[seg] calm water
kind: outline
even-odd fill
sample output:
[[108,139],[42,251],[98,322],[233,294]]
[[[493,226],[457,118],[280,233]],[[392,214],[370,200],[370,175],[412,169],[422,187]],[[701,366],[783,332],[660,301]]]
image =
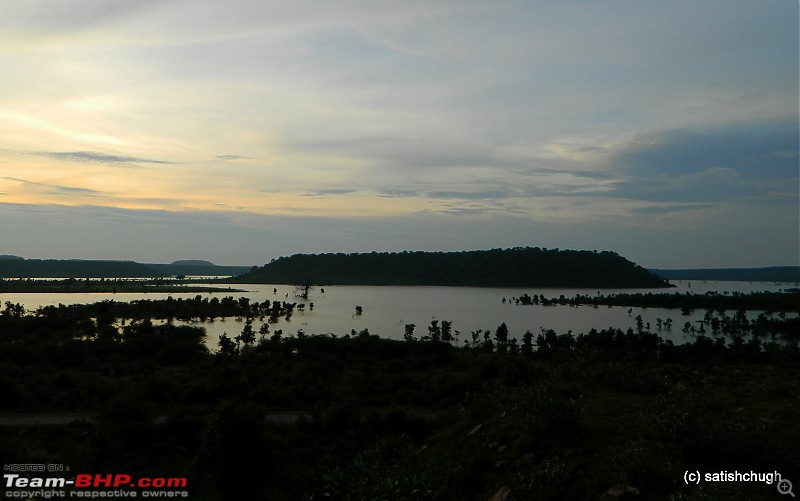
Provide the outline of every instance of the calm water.
[[[332,333],[339,336],[368,329],[370,333],[389,338],[403,339],[405,323],[415,323],[415,336],[420,337],[427,334],[427,328],[434,319],[452,321],[452,330],[461,332],[460,340],[470,338],[471,330],[488,329],[494,332],[503,321],[507,324],[511,337],[521,338],[527,329],[537,335],[541,328],[553,329],[559,333],[570,331],[577,334],[595,328],[636,328],[635,316],[639,315],[655,329],[657,318],[674,320],[672,331],[661,331],[661,335],[678,343],[693,339],[680,332],[684,322],[701,320],[705,311],[698,310],[685,317],[680,311],[660,308],[633,308],[629,315],[627,307],[524,306],[501,302],[503,298],[517,297],[526,294],[542,294],[546,297],[605,294],[628,292],[634,293],[691,292],[701,294],[707,291],[729,292],[776,291],[798,285],[749,282],[673,281],[678,287],[669,289],[582,289],[508,288],[360,286],[330,286],[312,289],[307,300],[294,298],[294,287],[285,285],[238,285],[248,292],[200,294],[205,297],[218,296],[248,297],[252,301],[277,300],[307,304],[304,313],[296,310],[290,322],[283,319],[270,327],[272,332],[280,328],[286,336],[301,330],[307,334]],[[111,299],[122,302],[138,299],[159,299],[167,296],[192,298],[198,294],[129,293],[103,294],[90,293],[58,294],[0,294],[0,302],[10,301],[23,304],[27,310],[50,304],[81,304]],[[207,329],[209,347],[215,350],[219,335],[226,333],[232,338],[240,333],[244,323],[230,318],[212,322],[194,323]],[[355,315],[356,304],[362,307],[363,314]],[[261,323],[256,318],[253,326],[257,333]],[[313,301],[313,311],[308,308]]]

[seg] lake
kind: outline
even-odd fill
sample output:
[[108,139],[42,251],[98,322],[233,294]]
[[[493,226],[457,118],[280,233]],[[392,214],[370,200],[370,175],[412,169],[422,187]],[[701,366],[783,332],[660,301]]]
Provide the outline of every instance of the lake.
[[[416,327],[414,333],[417,338],[425,335],[432,320],[451,321],[453,331],[460,330],[460,343],[471,337],[470,333],[479,329],[495,331],[503,321],[508,325],[510,337],[521,339],[526,330],[538,335],[541,328],[552,329],[560,334],[569,331],[576,333],[588,332],[592,328],[636,328],[636,315],[641,315],[645,323],[649,322],[654,333],[657,318],[674,320],[672,330],[659,332],[661,336],[678,344],[693,340],[693,336],[684,334],[681,329],[685,321],[694,322],[702,319],[705,311],[697,310],[685,317],[680,310],[659,308],[640,308],[616,307],[524,306],[501,301],[526,294],[541,294],[548,298],[566,296],[623,293],[670,293],[691,291],[699,295],[709,291],[730,292],[777,291],[798,286],[798,284],[749,282],[675,281],[676,288],[662,289],[604,289],[491,288],[422,286],[329,286],[312,288],[307,300],[294,298],[294,286],[265,284],[241,284],[236,286],[248,292],[199,294],[204,297],[247,297],[252,301],[281,301],[306,303],[305,311],[296,310],[289,321],[282,319],[271,326],[271,333],[280,328],[285,335],[296,334],[300,329],[307,334],[332,333],[339,336],[368,329],[370,333],[393,339],[402,339],[406,323],[413,323]],[[28,310],[46,305],[91,303],[109,299],[121,302],[143,299],[160,299],[168,296],[194,298],[198,293],[7,293],[0,295],[0,302],[21,303]],[[219,336],[225,332],[232,338],[241,332],[244,322],[230,319],[190,323],[206,328],[208,347],[216,351]],[[252,326],[257,333],[261,323],[257,318]],[[354,313],[357,305],[363,307],[361,316]],[[314,310],[309,309],[310,303],[314,303]]]

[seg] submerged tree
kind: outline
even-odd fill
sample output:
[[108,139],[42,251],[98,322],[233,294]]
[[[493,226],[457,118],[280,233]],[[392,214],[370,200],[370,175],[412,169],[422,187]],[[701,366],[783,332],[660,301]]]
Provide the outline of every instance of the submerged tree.
[[304,284],[295,285],[293,295],[295,298],[308,299],[309,293],[313,288],[308,281],[303,283]]
[[409,341],[414,341],[415,339],[414,334],[415,324],[411,323],[407,324],[405,324],[404,331],[404,340]]
[[255,333],[252,326],[252,318],[248,317],[240,335],[236,337],[236,341],[240,341],[247,347],[248,347],[255,342]]

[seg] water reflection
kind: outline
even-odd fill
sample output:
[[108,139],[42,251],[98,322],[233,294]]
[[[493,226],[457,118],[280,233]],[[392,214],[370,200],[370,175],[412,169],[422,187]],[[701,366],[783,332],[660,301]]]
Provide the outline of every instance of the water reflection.
[[[537,294],[550,298],[564,296],[628,293],[691,292],[697,294],[713,291],[722,293],[784,290],[798,285],[751,282],[737,282],[675,281],[676,289],[565,289],[380,286],[331,286],[310,289],[307,300],[295,297],[295,288],[289,285],[267,284],[240,285],[249,292],[232,294],[236,298],[244,296],[253,301],[285,301],[308,305],[314,302],[314,308],[295,309],[291,320],[281,319],[270,326],[271,333],[281,329],[286,336],[302,331],[307,334],[330,333],[340,336],[365,330],[386,338],[403,339],[406,324],[415,324],[417,337],[425,335],[432,320],[451,320],[453,332],[458,331],[460,343],[478,329],[494,331],[505,321],[511,336],[520,339],[527,329],[537,335],[543,327],[561,333],[582,333],[594,328],[635,328],[639,314],[644,325],[650,324],[650,330],[676,343],[692,341],[695,337],[680,330],[687,321],[693,324],[703,319],[706,310],[696,310],[685,316],[675,309],[614,307],[517,305],[512,300],[502,303],[502,299]],[[0,294],[0,302],[22,303],[28,311],[44,305],[91,303],[104,300],[124,302],[140,299],[185,298],[195,298],[198,293],[127,293],[107,294],[85,293],[31,293],[27,294]],[[230,318],[211,322],[188,322],[207,329],[208,346],[215,351],[219,336],[225,333],[232,338],[240,333],[244,325],[243,321]],[[663,320],[672,319],[672,330],[657,330],[658,319]],[[199,294],[203,297],[224,297],[232,293]],[[257,333],[263,323],[256,318],[252,326]],[[362,307],[362,315],[354,314],[357,305]]]

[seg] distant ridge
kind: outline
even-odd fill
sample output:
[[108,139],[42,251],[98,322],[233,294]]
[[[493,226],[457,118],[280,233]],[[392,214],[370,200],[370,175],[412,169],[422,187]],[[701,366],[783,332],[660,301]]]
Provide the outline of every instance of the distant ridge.
[[251,270],[250,266],[220,266],[207,261],[197,260],[182,260],[167,264],[148,264],[148,266],[156,270],[169,276],[202,276],[225,277],[240,275]]
[[251,270],[250,266],[218,266],[206,261],[189,260],[175,262],[187,264],[144,264],[132,261],[96,260],[55,260],[27,259],[15,257],[0,258],[0,278],[160,278],[174,276],[207,276],[224,277],[241,274]]
[[150,267],[133,261],[76,260],[5,259],[0,261],[0,277],[5,278],[152,278],[168,276]]
[[650,271],[665,279],[672,280],[698,280],[731,281],[777,282],[800,283],[800,266],[780,266],[776,267],[748,268],[676,269],[651,269]]
[[532,248],[519,248],[456,252],[422,252],[295,255],[278,259],[251,272],[227,281],[235,283],[267,283],[333,285],[425,285],[529,287],[577,287],[648,288],[669,287],[668,282],[613,252],[584,251]]
[[171,263],[171,265],[182,266],[216,266],[215,264],[209,261],[203,260],[178,260]]

